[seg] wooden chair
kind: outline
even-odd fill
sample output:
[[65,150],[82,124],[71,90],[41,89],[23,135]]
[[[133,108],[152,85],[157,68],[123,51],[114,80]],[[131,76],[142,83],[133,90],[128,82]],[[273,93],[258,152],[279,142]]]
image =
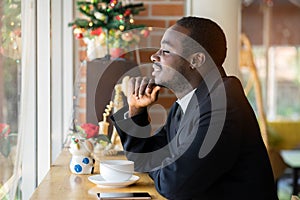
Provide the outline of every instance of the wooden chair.
[[264,109],[262,96],[261,85],[258,75],[257,68],[254,59],[253,53],[252,46],[249,39],[245,34],[241,34],[241,40],[240,63],[240,68],[247,68],[250,73],[250,77],[247,81],[246,85],[244,89],[246,96],[252,87],[254,87],[255,95],[256,102],[258,110],[258,118],[260,121],[260,126],[263,138],[268,151],[269,156],[272,167],[274,178],[276,182],[276,187],[278,179],[283,175],[285,170],[288,166],[284,161],[278,151],[269,146],[267,123],[267,121]]

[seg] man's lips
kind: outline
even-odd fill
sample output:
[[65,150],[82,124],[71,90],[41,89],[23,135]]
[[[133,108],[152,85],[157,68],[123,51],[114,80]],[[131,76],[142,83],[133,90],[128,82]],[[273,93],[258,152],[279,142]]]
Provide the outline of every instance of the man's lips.
[[162,67],[160,63],[154,63],[152,67],[153,67],[155,73],[156,72],[161,71]]

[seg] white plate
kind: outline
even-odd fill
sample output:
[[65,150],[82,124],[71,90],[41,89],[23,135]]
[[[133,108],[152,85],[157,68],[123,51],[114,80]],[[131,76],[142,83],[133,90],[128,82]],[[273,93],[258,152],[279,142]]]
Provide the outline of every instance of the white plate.
[[108,181],[104,180],[100,173],[97,175],[93,175],[88,177],[88,180],[100,187],[111,188],[116,188],[125,187],[130,185],[134,183],[139,180],[140,177],[135,175],[134,175],[128,180],[119,182],[113,181]]

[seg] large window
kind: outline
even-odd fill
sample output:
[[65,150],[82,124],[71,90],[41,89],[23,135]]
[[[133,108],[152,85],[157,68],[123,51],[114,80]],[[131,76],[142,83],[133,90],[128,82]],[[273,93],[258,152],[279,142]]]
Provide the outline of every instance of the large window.
[[[279,0],[264,1],[252,0],[250,4],[243,7],[242,12],[242,31],[247,34],[252,44],[255,62],[262,87],[264,108],[269,121],[288,120],[300,120],[300,34],[299,36],[300,29],[299,25],[300,13],[300,4],[295,4],[297,1]],[[256,108],[255,96],[254,91],[251,91],[248,96],[254,108]],[[243,73],[245,79],[249,78],[249,71]]]
[[297,46],[272,46],[269,50],[269,57],[273,60],[270,64],[271,71],[269,77],[270,77],[269,86],[270,93],[274,97],[269,99],[269,111],[268,115],[269,119],[274,120],[300,120],[300,56],[300,48]]
[[0,123],[0,199],[30,199],[31,194],[44,177],[53,162],[62,149],[63,137],[68,126],[71,113],[73,88],[73,42],[72,31],[67,25],[73,18],[73,0],[21,0],[0,0],[0,7]]

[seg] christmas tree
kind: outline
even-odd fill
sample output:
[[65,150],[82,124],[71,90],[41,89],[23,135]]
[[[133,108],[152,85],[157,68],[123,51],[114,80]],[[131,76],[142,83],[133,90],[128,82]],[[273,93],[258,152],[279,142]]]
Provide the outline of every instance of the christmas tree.
[[[128,35],[121,35],[129,30],[145,27],[142,25],[138,25],[134,24],[133,16],[139,14],[140,11],[145,10],[143,3],[132,3],[131,0],[91,0],[89,1],[78,1],[77,3],[78,9],[83,16],[83,18],[78,18],[68,24],[74,29],[74,33],[75,37],[79,39],[85,37],[90,37],[104,35],[105,39],[105,43],[107,47],[107,56],[109,56],[109,48],[113,46],[125,47],[135,40],[128,40]],[[148,35],[147,30],[142,30],[139,34]]]

